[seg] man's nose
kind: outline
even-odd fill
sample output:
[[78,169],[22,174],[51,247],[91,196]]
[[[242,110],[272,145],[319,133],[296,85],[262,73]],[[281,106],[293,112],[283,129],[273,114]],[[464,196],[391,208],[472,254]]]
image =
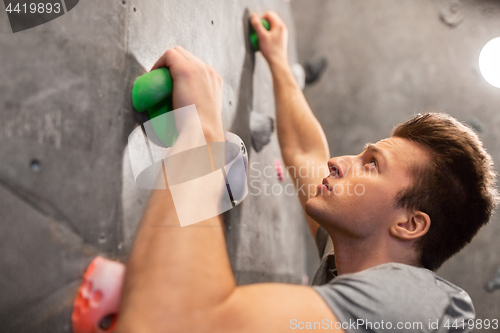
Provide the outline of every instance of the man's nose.
[[348,173],[352,168],[355,160],[354,156],[338,156],[340,157],[335,157],[330,159],[328,162],[328,167],[330,172],[330,176],[336,178],[341,178],[346,177]]
[[330,173],[330,177],[336,178],[340,178],[344,177],[344,169],[342,165],[342,161],[343,157],[337,157],[330,159],[328,162],[328,168]]

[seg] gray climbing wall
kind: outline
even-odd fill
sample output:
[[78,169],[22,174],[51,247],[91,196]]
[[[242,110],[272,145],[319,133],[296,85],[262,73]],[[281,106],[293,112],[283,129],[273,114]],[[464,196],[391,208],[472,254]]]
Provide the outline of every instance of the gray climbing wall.
[[[490,86],[481,76],[478,66],[479,53],[486,42],[500,35],[500,1],[475,1],[423,1],[401,0],[354,1],[344,0],[296,0],[291,3],[296,28],[299,60],[304,63],[325,57],[329,64],[325,73],[314,85],[306,87],[305,94],[313,110],[324,127],[330,146],[332,156],[359,153],[366,142],[375,142],[390,135],[393,126],[407,119],[412,115],[427,109],[444,110],[475,129],[496,163],[496,170],[500,172],[500,89]],[[478,319],[500,319],[500,289],[490,293],[483,287],[494,278],[500,265],[500,220],[498,213],[470,245],[439,269],[438,274],[468,291],[474,302]]]
[[267,281],[302,283],[317,263],[314,247],[296,197],[285,195],[282,188],[291,181],[280,182],[273,173],[276,159],[281,159],[276,134],[272,133],[270,142],[258,152],[252,149],[249,124],[251,111],[274,118],[274,105],[270,72],[263,58],[251,52],[247,41],[249,13],[276,10],[291,28],[290,58],[292,62],[297,60],[290,4],[280,0],[217,1],[139,0],[84,0],[65,15],[38,27],[13,34],[10,30],[4,8],[0,5],[0,223],[0,332],[69,332],[72,304],[83,273],[93,257],[99,254],[124,261],[150,192],[134,185],[126,147],[127,139],[135,125],[131,112],[130,93],[133,80],[149,68],[168,48],[181,45],[215,68],[224,77],[224,121],[227,129],[241,136],[249,150],[250,162],[249,181],[253,181],[247,200],[224,216],[227,229],[228,250],[236,277],[240,284]]
[[[290,60],[304,63],[324,57],[328,60],[327,70],[318,82],[306,88],[306,96],[325,129],[333,155],[357,153],[367,141],[376,141],[389,135],[392,126],[429,107],[445,110],[475,128],[496,161],[500,165],[500,90],[488,85],[479,74],[477,60],[481,47],[491,38],[500,36],[500,2],[492,0],[435,1],[385,0],[358,1],[338,0],[292,0],[291,4],[281,0],[212,1],[128,0],[83,0],[68,13],[48,23],[12,35],[2,2],[0,8],[0,231],[0,332],[69,332],[71,307],[84,270],[96,254],[123,261],[129,249],[149,192],[136,187],[132,178],[126,147],[128,135],[135,126],[131,115],[129,94],[133,80],[149,68],[166,49],[180,44],[214,67],[224,78],[224,121],[227,128],[240,136],[249,148],[251,192],[243,204],[226,214],[228,250],[239,284],[266,281],[300,282],[318,263],[296,198],[278,193],[290,180],[280,183],[273,174],[275,159],[280,157],[275,132],[270,143],[257,152],[250,147],[250,111],[274,118],[270,73],[263,58],[249,51],[246,20],[249,11],[277,10],[291,28]],[[474,300],[478,318],[499,318],[500,291],[487,293],[483,287],[493,279],[500,264],[499,225],[497,216],[465,250],[449,261],[438,273],[468,291]]]

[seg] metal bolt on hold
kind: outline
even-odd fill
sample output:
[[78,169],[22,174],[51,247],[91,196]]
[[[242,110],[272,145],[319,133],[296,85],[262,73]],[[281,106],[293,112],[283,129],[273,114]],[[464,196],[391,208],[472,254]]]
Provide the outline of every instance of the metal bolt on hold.
[[99,323],[99,328],[100,328],[105,331],[110,329],[116,321],[116,314],[110,314],[101,319]]

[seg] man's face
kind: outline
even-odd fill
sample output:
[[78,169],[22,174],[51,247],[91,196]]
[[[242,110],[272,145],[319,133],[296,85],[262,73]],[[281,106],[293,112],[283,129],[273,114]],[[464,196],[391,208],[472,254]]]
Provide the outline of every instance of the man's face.
[[363,152],[355,156],[344,156],[332,158],[327,162],[331,173],[318,187],[316,196],[310,199],[306,204],[306,212],[321,225],[328,230],[332,230],[357,238],[364,238],[382,234],[388,234],[388,227],[401,217],[402,208],[396,209],[395,195],[402,189],[411,185],[411,167],[416,164],[424,164],[430,159],[427,152],[417,144],[405,139],[391,137],[372,144],[367,144]]

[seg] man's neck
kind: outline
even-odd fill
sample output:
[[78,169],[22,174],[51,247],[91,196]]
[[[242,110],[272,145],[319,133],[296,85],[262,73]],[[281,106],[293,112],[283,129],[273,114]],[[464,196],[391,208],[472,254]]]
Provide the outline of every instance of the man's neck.
[[335,262],[338,275],[349,273],[354,273],[386,263],[394,262],[412,265],[412,260],[408,258],[404,251],[396,251],[388,248],[388,242],[376,238],[358,239],[348,237],[341,235],[335,234],[330,236],[334,245]]

